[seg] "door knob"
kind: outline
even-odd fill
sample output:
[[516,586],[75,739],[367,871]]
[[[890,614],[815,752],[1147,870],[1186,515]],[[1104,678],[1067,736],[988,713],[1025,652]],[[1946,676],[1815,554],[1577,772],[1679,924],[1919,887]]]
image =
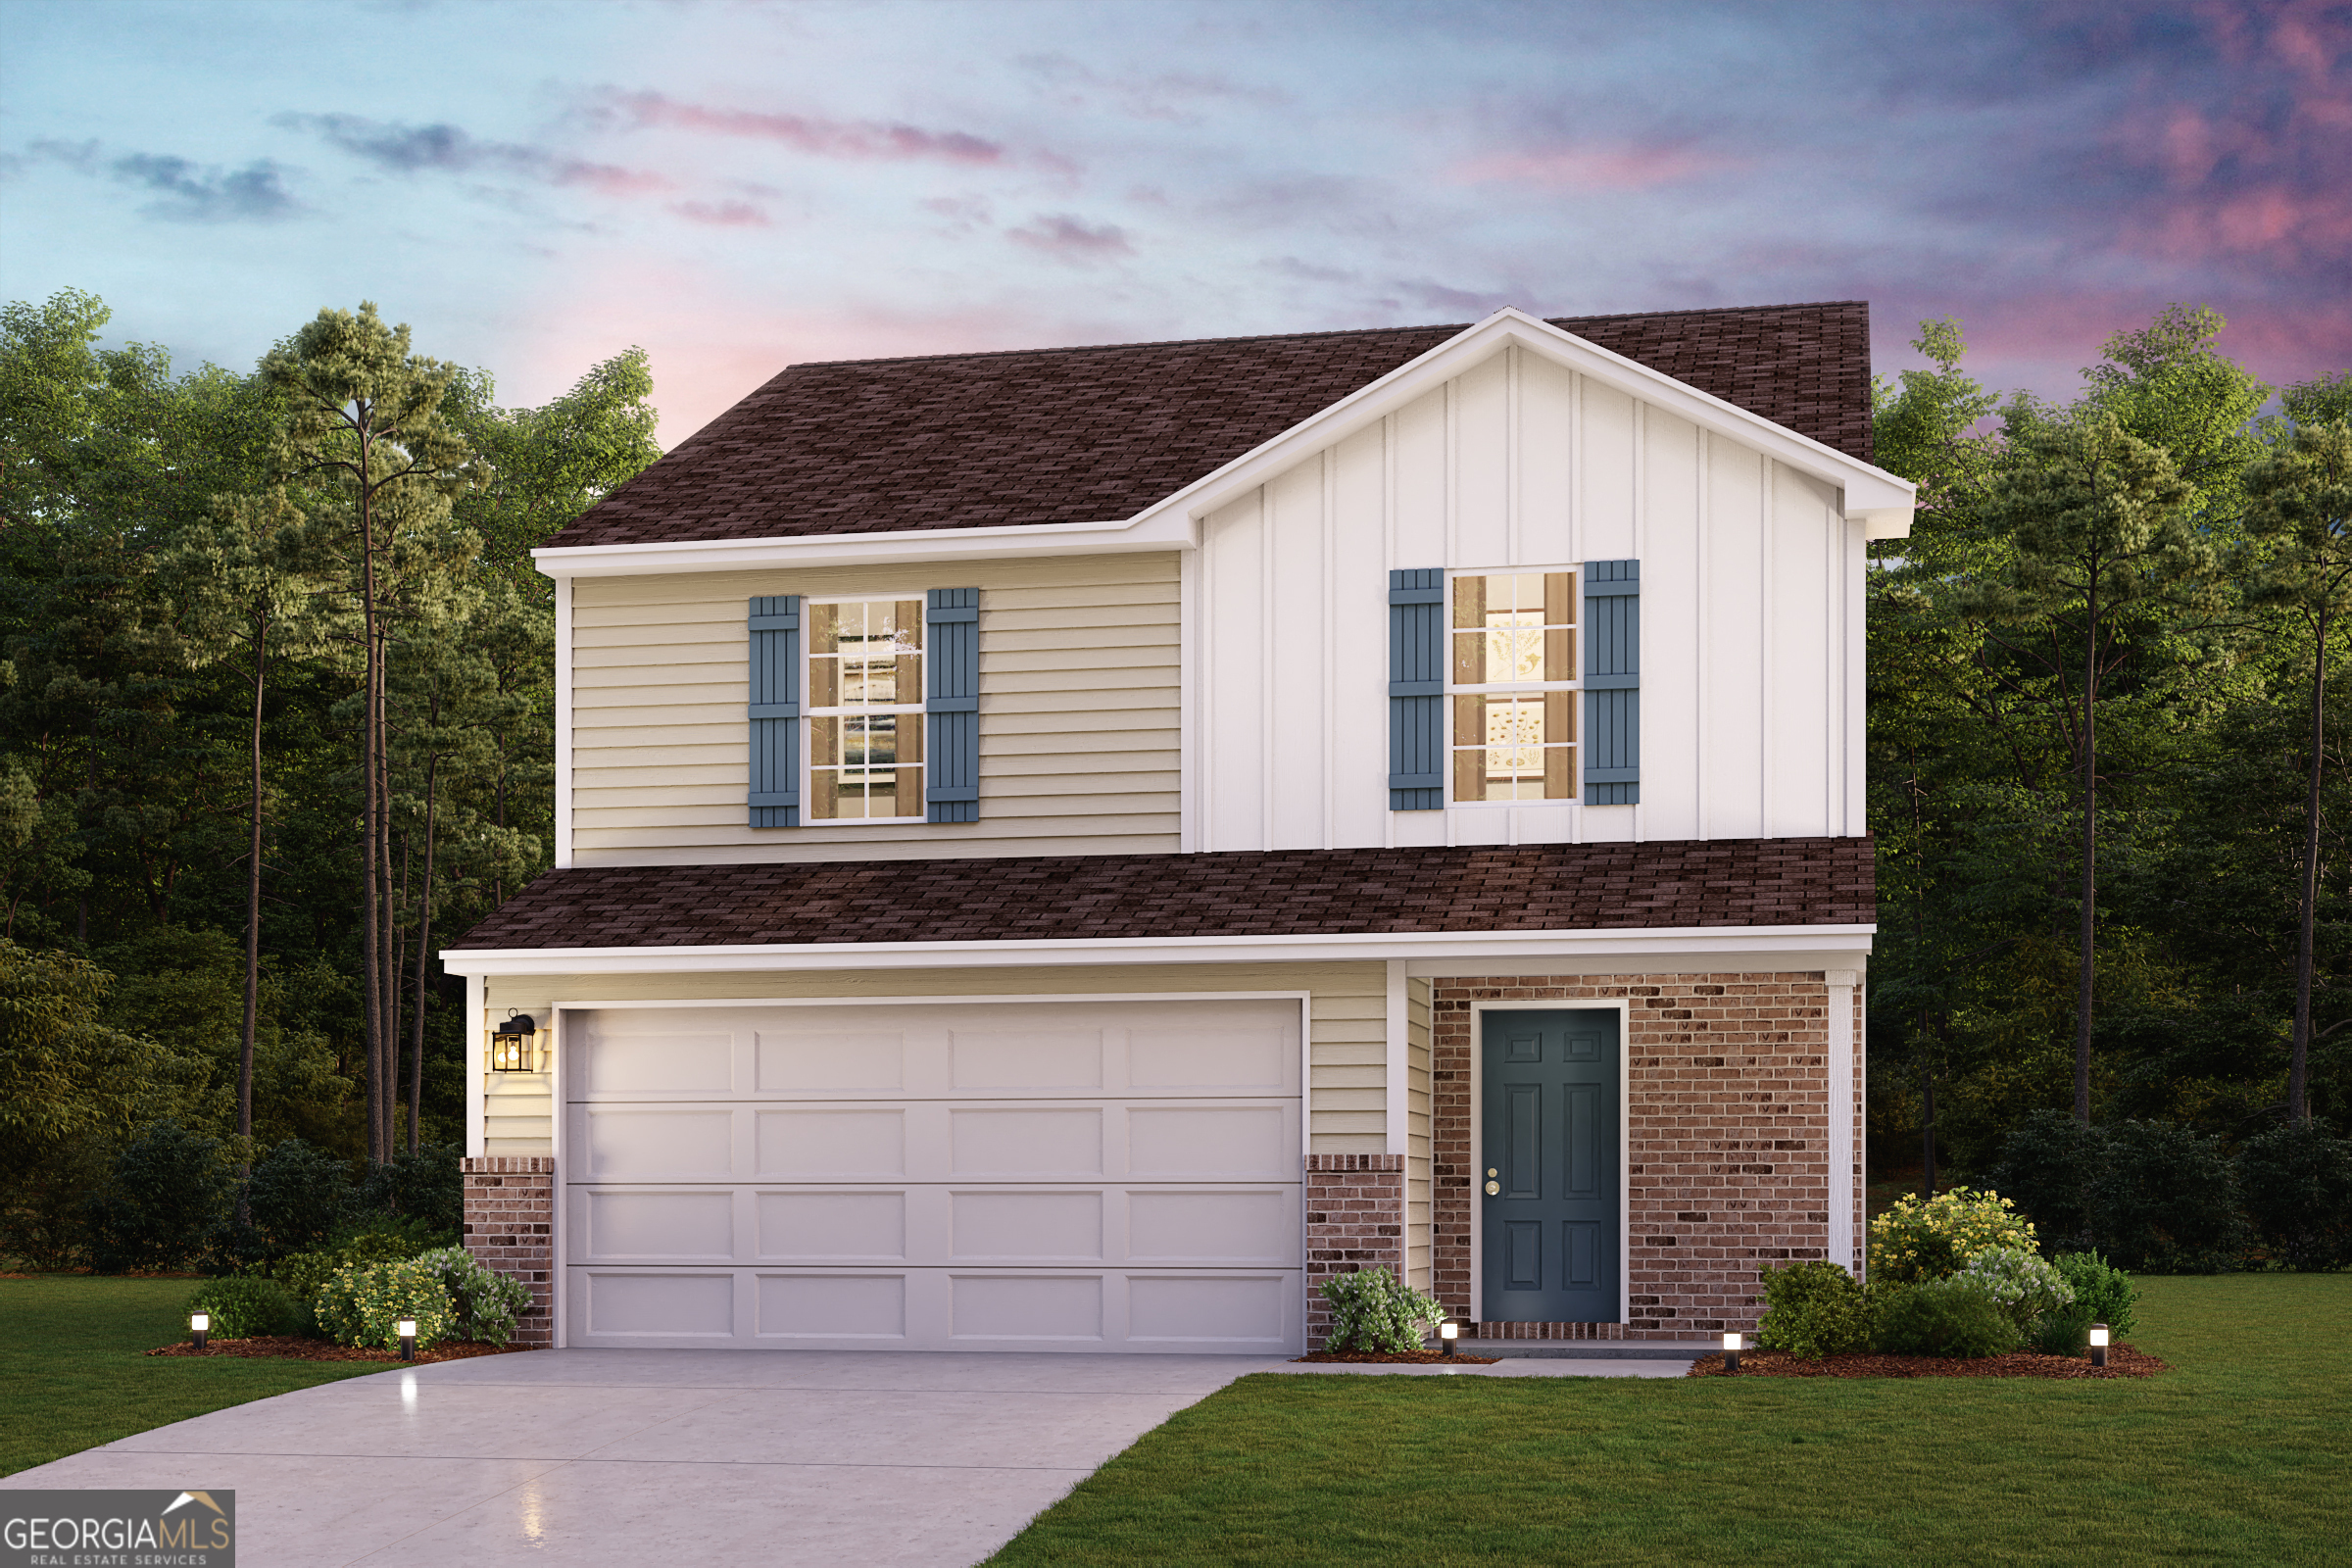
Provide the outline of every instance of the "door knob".
[[1498,1176],[1498,1169],[1494,1167],[1490,1167],[1487,1172],[1488,1178],[1494,1178]]
[[1485,1184],[1485,1192],[1490,1196],[1497,1196],[1500,1190],[1498,1181],[1489,1179]]

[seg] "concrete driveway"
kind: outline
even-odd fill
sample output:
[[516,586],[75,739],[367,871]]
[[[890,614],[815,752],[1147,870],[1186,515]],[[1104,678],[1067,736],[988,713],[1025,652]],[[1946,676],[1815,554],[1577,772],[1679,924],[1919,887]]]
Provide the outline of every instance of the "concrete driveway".
[[[360,1378],[277,1396],[153,1430],[7,1478],[0,1487],[234,1489],[244,1561],[254,1565],[560,1563],[582,1568],[672,1562],[893,1565],[957,1568],[985,1557],[1092,1471],[1171,1414],[1248,1373],[1311,1369],[1256,1357],[569,1349],[469,1359]],[[1484,1375],[1680,1375],[1688,1361],[1592,1363],[1507,1362]]]

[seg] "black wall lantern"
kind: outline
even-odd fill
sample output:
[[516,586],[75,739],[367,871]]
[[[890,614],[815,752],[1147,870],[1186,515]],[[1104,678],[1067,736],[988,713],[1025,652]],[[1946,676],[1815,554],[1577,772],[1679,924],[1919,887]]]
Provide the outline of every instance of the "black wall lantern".
[[530,1016],[516,1012],[492,1029],[490,1045],[491,1066],[497,1072],[530,1072],[539,1070],[536,1025]]

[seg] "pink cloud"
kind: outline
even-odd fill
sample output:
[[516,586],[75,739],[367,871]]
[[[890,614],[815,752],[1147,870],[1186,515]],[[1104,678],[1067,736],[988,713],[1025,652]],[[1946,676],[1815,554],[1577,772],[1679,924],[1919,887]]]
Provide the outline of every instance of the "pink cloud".
[[1005,162],[1002,145],[965,132],[934,130],[898,122],[836,121],[791,114],[710,107],[677,102],[656,92],[609,93],[604,98],[611,111],[627,117],[633,128],[666,127],[777,142],[816,156],[850,160],[935,160],[963,166],[990,166]]
[[1113,257],[1134,255],[1134,247],[1127,233],[1116,225],[1090,226],[1071,215],[1041,215],[1026,225],[1005,231],[1007,239],[1066,262],[1088,264]]
[[1746,166],[1747,161],[1681,146],[1592,145],[1498,152],[1455,164],[1446,173],[1459,183],[1517,183],[1556,190],[1639,190],[1673,184]]
[[772,220],[761,210],[746,202],[730,200],[713,204],[697,201],[688,201],[675,204],[669,209],[677,215],[699,223],[722,227],[769,226]]

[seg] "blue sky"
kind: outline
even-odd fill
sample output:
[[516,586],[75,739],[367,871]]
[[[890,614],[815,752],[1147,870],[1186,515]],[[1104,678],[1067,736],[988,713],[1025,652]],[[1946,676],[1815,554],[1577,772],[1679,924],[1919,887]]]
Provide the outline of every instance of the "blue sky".
[[2231,320],[2224,347],[2278,382],[2352,365],[2352,5],[2335,0],[2178,4],[1648,4],[696,3],[692,0],[11,1],[0,58],[0,298],[27,299],[77,286],[110,303],[119,334],[241,368],[321,307],[375,299],[430,354],[491,369],[507,402],[544,402],[595,361],[633,343],[651,351],[668,444],[793,361],[1472,319],[1502,303],[1549,315],[1862,297],[1872,301],[1882,371],[1918,363],[1906,345],[1922,316],[1959,315],[1985,379],[2064,395],[2104,337],[2176,301],[2214,304]]

